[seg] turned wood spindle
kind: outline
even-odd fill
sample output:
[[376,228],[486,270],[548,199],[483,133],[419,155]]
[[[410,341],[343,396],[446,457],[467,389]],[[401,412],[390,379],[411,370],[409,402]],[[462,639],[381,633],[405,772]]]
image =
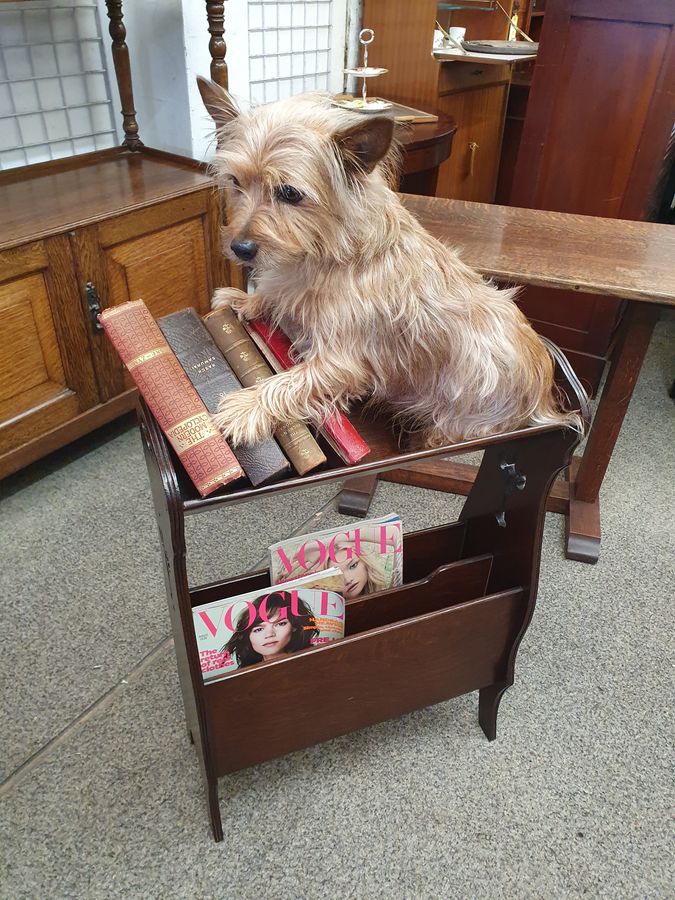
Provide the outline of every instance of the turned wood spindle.
[[138,134],[139,130],[134,106],[128,46],[125,41],[126,35],[126,29],[123,22],[122,0],[106,0],[107,14],[110,20],[109,31],[112,41],[112,53],[116,77],[122,105],[123,127],[125,134],[125,138],[122,145],[133,151],[140,149],[143,145]]
[[223,38],[224,30],[224,3],[213,0],[206,0],[208,30],[211,35],[209,43],[209,49],[211,56],[210,72],[212,81],[228,90],[228,69],[225,60],[226,44]]

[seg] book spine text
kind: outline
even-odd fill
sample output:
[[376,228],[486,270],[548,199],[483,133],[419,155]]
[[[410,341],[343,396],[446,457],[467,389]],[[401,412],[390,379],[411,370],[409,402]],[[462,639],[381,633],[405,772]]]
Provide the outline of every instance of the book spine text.
[[99,320],[164,433],[173,447],[201,496],[207,496],[219,487],[243,476],[243,471],[228,445],[212,421],[209,414],[142,300],[122,304],[103,311],[99,316]]

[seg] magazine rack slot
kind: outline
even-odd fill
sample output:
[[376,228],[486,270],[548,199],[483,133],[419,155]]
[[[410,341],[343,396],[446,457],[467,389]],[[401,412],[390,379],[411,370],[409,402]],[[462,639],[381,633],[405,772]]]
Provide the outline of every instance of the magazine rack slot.
[[410,584],[347,601],[345,613],[345,634],[351,635],[425,614],[463,602],[484,596],[492,564],[492,556],[486,555],[470,560],[452,563],[439,567],[429,577]]
[[[524,590],[515,589],[388,625],[270,663],[239,671],[221,681],[206,686],[209,731],[216,774],[220,776],[494,683],[525,613]],[[272,697],[275,702],[265,705],[265,716],[253,698]]]
[[270,576],[268,568],[238,576],[234,578],[199,586],[191,589],[190,594],[191,605],[195,607],[213,601],[223,599],[256,590],[263,590],[270,586]]
[[404,544],[403,579],[405,583],[416,581],[428,575],[437,568],[447,563],[461,559],[466,530],[466,523],[460,521],[432,528],[410,533],[404,533]]
[[[404,568],[404,583],[416,581],[427,576],[437,568],[447,563],[459,559],[466,529],[466,522],[457,522],[451,524],[404,534],[405,547]],[[223,599],[256,590],[263,590],[271,585],[268,568],[221,581],[195,587],[190,590],[191,605],[195,607],[216,600]]]
[[[423,452],[400,453],[392,428],[364,418],[356,423],[373,450],[365,462],[349,469],[332,467],[256,489],[236,486],[200,500],[149,410],[141,400],[139,407],[140,426],[163,553],[166,590],[187,726],[201,768],[214,839],[222,840],[223,835],[217,787],[221,775],[464,693],[478,691],[478,721],[489,740],[495,739],[498,707],[505,690],[513,684],[517,650],[535,609],[546,496],[556,475],[567,466],[581,435],[559,426],[540,426]],[[351,475],[381,472],[435,456],[449,456],[469,450],[484,450],[480,469],[457,523],[404,536],[404,585],[347,604],[347,638],[290,655],[280,660],[240,670],[216,683],[203,684],[191,606],[269,585],[268,572],[258,572],[189,590],[186,567],[185,516]],[[571,407],[580,409],[585,424],[589,419],[587,398],[564,356],[551,346]],[[264,707],[254,701],[267,696],[275,699]]]

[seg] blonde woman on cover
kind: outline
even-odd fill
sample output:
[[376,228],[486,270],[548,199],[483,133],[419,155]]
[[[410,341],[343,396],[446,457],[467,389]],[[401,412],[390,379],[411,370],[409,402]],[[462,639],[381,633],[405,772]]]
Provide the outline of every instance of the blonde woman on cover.
[[[402,535],[398,528],[388,525],[385,539],[386,554],[381,553],[381,526],[359,526],[360,536],[361,555],[356,555],[356,540],[343,534],[335,539],[333,559],[327,552],[322,562],[319,540],[307,540],[304,545],[304,566],[299,563],[297,550],[292,557],[293,569],[284,575],[284,580],[288,580],[324,570],[336,565],[342,570],[345,579],[344,598],[349,599],[387,589],[400,584],[401,580],[398,576],[395,555],[402,553]],[[394,577],[390,585],[387,562],[394,567]],[[328,536],[320,541],[325,545],[333,538]]]

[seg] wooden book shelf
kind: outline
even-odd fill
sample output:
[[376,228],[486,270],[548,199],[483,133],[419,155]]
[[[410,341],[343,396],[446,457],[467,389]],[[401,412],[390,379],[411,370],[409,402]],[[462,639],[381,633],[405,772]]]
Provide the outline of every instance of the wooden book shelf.
[[[140,426],[165,564],[165,580],[188,731],[195,745],[205,785],[213,835],[217,842],[223,838],[217,782],[223,775],[462,694],[479,690],[479,722],[488,739],[495,739],[497,711],[503,692],[513,683],[516,652],[533,613],[536,598],[546,498],[556,475],[568,464],[580,437],[576,432],[556,426],[536,427],[428,451],[402,453],[388,423],[360,418],[356,424],[373,448],[368,460],[348,468],[332,457],[323,470],[259,488],[231,485],[204,499],[198,496],[148,408],[139,402]],[[211,509],[357,474],[380,472],[431,457],[484,449],[483,463],[457,522],[404,535],[404,585],[347,602],[345,639],[240,670],[215,683],[203,684],[192,616],[192,607],[252,590],[264,590],[271,585],[267,569],[199,587],[189,586],[186,566],[185,517]],[[571,404],[589,421],[586,395],[564,356],[558,355],[558,369]],[[273,708],[260,717],[252,698],[274,695]]]

